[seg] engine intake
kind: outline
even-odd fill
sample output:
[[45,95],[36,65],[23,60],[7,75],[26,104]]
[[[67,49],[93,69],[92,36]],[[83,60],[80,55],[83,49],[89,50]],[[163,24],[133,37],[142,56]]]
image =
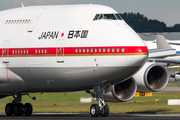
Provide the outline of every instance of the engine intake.
[[147,63],[132,77],[136,80],[137,84],[137,90],[143,92],[157,92],[163,90],[166,86],[168,82],[168,75],[167,71],[161,64],[155,63]]

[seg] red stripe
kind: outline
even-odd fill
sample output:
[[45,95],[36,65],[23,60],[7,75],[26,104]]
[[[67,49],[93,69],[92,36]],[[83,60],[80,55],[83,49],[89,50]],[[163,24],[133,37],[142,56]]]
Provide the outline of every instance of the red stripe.
[[[107,46],[105,47],[64,47],[64,52],[62,48],[61,51],[61,53],[68,54],[84,54],[91,53],[96,54],[115,53],[148,53],[148,48],[145,46],[114,46]],[[60,47],[52,47],[48,48],[43,47],[41,48],[9,48],[9,55],[36,55],[51,54],[55,54],[57,53],[57,49],[60,49]],[[7,48],[3,48],[3,49],[0,49],[0,55],[4,49],[4,53],[3,55],[7,55],[8,50]],[[93,52],[91,52],[91,49],[93,49]],[[86,51],[89,49],[89,52]],[[105,52],[103,51],[105,48]],[[45,54],[45,50],[47,51]],[[25,49],[25,54],[24,52]],[[28,49],[28,54],[27,52]],[[42,52],[43,49],[43,54]],[[101,48],[101,52],[100,50]],[[119,52],[118,50],[119,48]],[[81,49],[81,53],[80,51]],[[14,54],[13,52],[14,50]],[[37,54],[36,52],[37,50]]]

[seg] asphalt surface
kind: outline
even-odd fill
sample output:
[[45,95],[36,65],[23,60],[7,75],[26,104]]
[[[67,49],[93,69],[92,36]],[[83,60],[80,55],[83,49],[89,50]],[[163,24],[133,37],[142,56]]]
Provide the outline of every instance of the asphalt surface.
[[162,91],[180,91],[180,86],[168,86]]
[[16,116],[8,117],[4,115],[6,114],[0,114],[0,119],[3,120],[42,120],[61,120],[89,120],[93,119],[97,120],[179,120],[180,118],[180,114],[111,114],[107,117],[103,117],[93,118],[89,115],[91,114],[81,114],[77,113],[71,114],[66,113],[60,114],[54,113],[42,113],[44,114],[39,113],[38,114],[34,114],[31,116]]

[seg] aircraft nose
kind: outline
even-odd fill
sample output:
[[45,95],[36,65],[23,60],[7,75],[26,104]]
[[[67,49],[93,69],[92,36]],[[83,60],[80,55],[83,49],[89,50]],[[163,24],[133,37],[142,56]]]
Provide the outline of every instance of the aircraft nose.
[[134,42],[132,42],[130,48],[129,46],[127,52],[129,53],[128,57],[129,63],[133,66],[140,66],[144,65],[144,64],[146,61],[148,57],[148,49],[146,45],[145,45],[143,41],[141,41],[140,44],[138,44]]

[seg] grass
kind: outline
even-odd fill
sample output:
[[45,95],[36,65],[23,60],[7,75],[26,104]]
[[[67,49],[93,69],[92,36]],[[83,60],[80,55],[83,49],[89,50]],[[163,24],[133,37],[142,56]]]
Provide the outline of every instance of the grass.
[[[45,93],[41,95],[40,93],[36,93],[32,94],[32,96],[36,96],[38,100],[34,101],[27,96],[23,96],[22,102],[25,103],[30,102],[33,106],[33,112],[58,112],[65,113],[89,113],[89,111],[91,104],[98,103],[97,101],[93,101],[92,103],[81,103],[79,102],[81,97],[91,97],[91,95],[86,93],[87,92],[75,92],[71,93],[67,93],[66,97],[65,98],[63,93]],[[168,99],[180,99],[180,92],[168,91],[161,91],[163,92],[159,92],[153,93],[153,96],[149,97],[135,97],[131,100],[127,102],[115,103],[110,102],[106,104],[108,104],[110,109],[110,113],[180,113],[180,111],[179,106],[168,106],[167,103]],[[4,108],[7,103],[12,101],[13,99],[12,97],[8,97],[6,98],[0,99],[0,111],[4,111]],[[160,97],[161,101],[159,102],[155,102],[155,99],[159,99]],[[134,104],[134,101],[136,101],[136,104]]]
[[167,68],[167,71],[175,71],[173,72],[178,71],[180,70],[180,67],[176,67],[174,68]]
[[180,86],[180,82],[169,82],[167,86]]

